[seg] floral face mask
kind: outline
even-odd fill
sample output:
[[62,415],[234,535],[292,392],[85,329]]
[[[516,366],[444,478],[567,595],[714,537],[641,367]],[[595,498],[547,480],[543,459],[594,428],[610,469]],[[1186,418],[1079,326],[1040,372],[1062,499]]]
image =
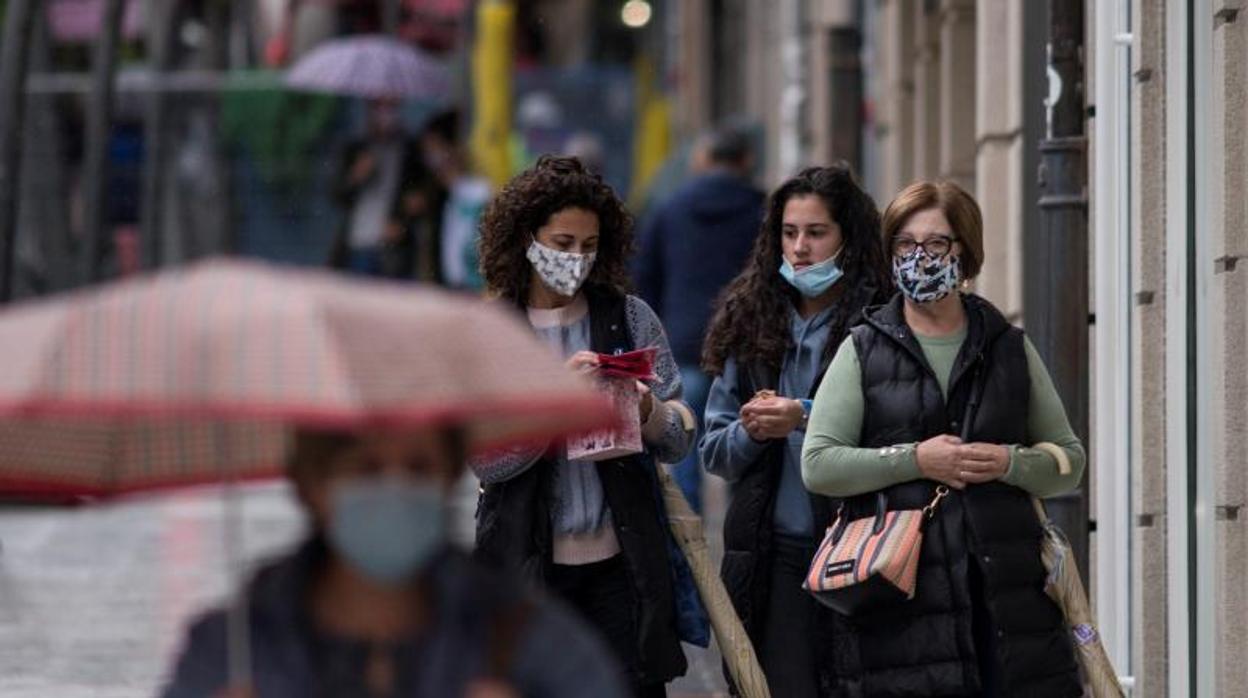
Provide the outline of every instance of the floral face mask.
[[940,258],[931,257],[921,248],[917,248],[908,255],[893,258],[893,272],[895,281],[900,291],[913,302],[922,304],[939,301],[954,291],[961,279],[960,261],[957,255],[950,254]]
[[591,273],[596,257],[595,253],[575,253],[556,250],[541,244],[535,239],[527,250],[526,257],[547,287],[563,296],[570,297],[574,296]]

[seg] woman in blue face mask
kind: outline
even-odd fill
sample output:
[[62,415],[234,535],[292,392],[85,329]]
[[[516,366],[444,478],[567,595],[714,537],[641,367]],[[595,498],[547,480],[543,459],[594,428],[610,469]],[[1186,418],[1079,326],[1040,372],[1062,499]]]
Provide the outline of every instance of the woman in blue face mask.
[[708,401],[700,453],[705,469],[733,483],[733,498],[725,521],[723,578],[759,654],[773,696],[804,698],[819,695],[820,673],[831,666],[830,645],[820,639],[822,610],[801,588],[802,577],[833,511],[827,500],[807,494],[800,477],[800,458],[811,396],[833,352],[867,305],[886,299],[892,289],[879,239],[879,215],[874,202],[846,166],[807,169],[780,186],[770,197],[766,217],[748,266],[725,292],[709,330],[704,350],[704,368],[716,376]]
[[508,580],[479,566],[450,546],[447,539],[448,497],[464,468],[461,434],[454,430],[426,427],[399,434],[302,433],[297,435],[288,467],[299,501],[309,518],[311,537],[296,552],[258,572],[248,589],[253,685],[226,688],[227,626],[225,611],[212,612],[194,625],[164,696],[172,698],[351,696],[423,697],[436,696],[625,696],[621,672],[603,642],[570,611],[525,591],[520,580]]

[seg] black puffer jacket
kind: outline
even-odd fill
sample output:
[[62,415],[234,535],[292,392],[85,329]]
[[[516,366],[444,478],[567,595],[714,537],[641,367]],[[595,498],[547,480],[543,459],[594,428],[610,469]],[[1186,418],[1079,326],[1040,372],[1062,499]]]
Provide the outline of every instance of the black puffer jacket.
[[[837,687],[844,696],[1030,696],[1049,698],[1081,695],[1071,641],[1059,608],[1043,591],[1046,573],[1040,557],[1041,529],[1026,491],[999,482],[971,486],[946,498],[925,534],[915,599],[899,606],[863,616],[835,618]],[[990,303],[972,295],[965,297],[969,333],[952,370],[947,401],[915,338],[904,322],[900,297],[868,314],[867,322],[852,331],[861,369],[865,408],[861,447],[874,448],[921,441],[942,434],[959,434],[973,388],[982,395],[967,432],[973,441],[1007,444],[1025,443],[1030,386],[1022,331],[1011,326]],[[933,498],[934,482],[919,480],[886,488],[889,509],[920,508]],[[874,508],[875,492],[846,500],[850,516],[868,515]]]
[[[732,487],[732,496],[724,523],[724,557],[721,567],[721,576],[735,609],[752,641],[759,647],[766,622],[766,610],[773,553],[773,519],[786,445],[785,440],[774,440]],[[883,301],[888,295],[868,284],[861,284],[843,297],[830,324],[830,330],[818,377],[813,381],[812,397],[832,356],[848,334],[850,327],[861,319],[864,306]],[[779,372],[759,362],[743,365],[738,373],[737,394],[746,399],[762,389],[778,390]],[[830,611],[820,607],[814,642],[817,646],[821,681],[825,688],[831,683],[832,652]],[[813,519],[812,544],[817,544],[830,524],[835,507],[831,498],[810,494]]]
[[[668,533],[659,512],[655,463],[644,454],[595,463],[612,519],[612,523],[636,592],[633,612],[639,632],[638,643],[641,676],[632,677],[639,684],[666,682],[685,673],[687,665],[680,643],[676,623],[674,592],[668,554]],[[527,580],[543,583],[551,564],[553,541],[550,518],[554,461],[544,458],[513,479],[485,486],[477,517],[476,555],[492,565],[520,571]],[[592,347],[595,352],[610,354],[633,349],[626,320],[624,297],[587,288]]]

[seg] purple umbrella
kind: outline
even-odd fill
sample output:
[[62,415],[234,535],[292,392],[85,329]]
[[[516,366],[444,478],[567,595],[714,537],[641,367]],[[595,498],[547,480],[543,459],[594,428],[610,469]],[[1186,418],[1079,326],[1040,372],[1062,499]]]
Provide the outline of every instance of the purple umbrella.
[[446,67],[439,61],[411,46],[388,36],[366,35],[328,41],[321,44],[300,59],[286,74],[285,84],[293,89],[365,98],[410,98],[437,99],[445,96],[450,88]]

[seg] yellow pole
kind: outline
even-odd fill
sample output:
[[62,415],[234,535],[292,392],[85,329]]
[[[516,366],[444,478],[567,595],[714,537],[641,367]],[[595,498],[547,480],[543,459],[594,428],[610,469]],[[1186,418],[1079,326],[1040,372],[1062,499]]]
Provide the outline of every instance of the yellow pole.
[[633,207],[641,207],[649,194],[649,188],[655,176],[661,168],[670,150],[670,105],[664,94],[656,86],[655,70],[651,61],[644,56],[639,56],[635,65],[636,93],[636,110],[634,133],[634,164],[629,199]]
[[512,91],[512,61],[514,50],[513,40],[516,14],[515,5],[509,0],[484,0],[478,7],[476,21],[476,39],[472,56],[472,89],[474,97],[474,123],[470,137],[470,150],[477,170],[491,182],[496,189],[505,184],[512,175],[510,143]]

